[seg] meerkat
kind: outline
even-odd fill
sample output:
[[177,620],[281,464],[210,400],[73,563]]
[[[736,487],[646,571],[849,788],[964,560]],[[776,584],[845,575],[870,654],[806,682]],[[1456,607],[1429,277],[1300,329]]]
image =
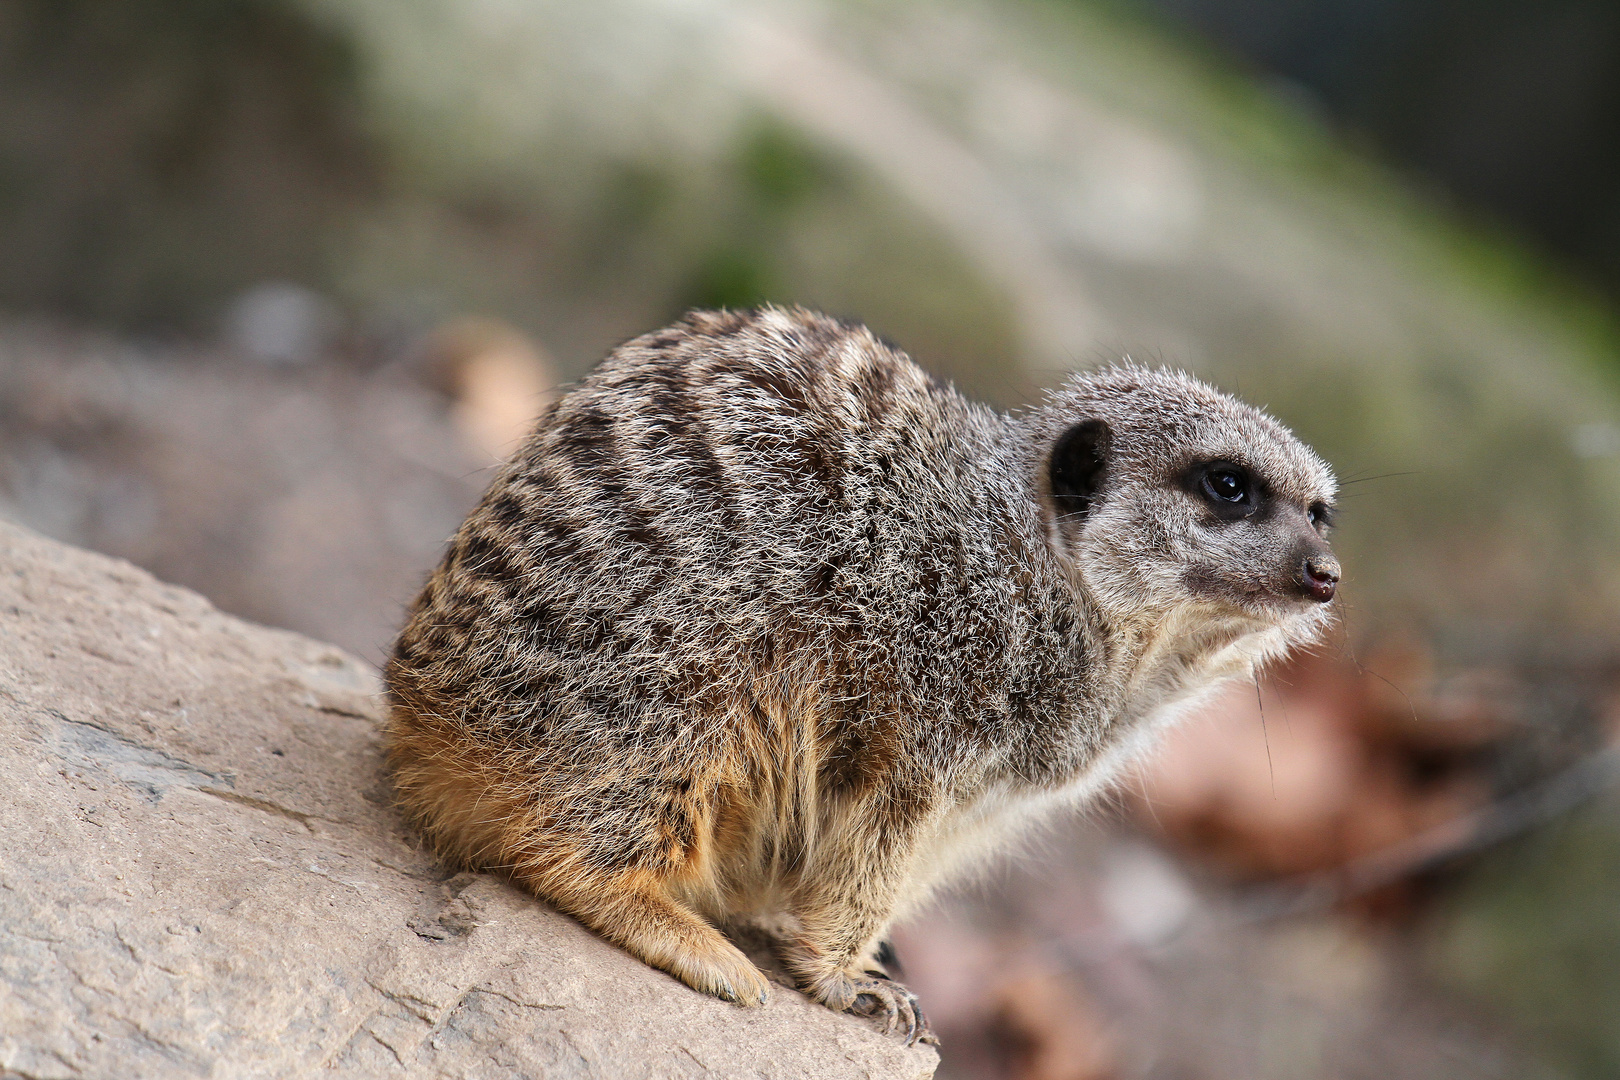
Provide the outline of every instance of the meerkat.
[[794,308],[700,313],[623,345],[549,407],[454,538],[411,611],[386,671],[389,758],[401,804],[435,849],[464,866],[497,870],[630,952],[701,991],[747,1006],[765,1002],[768,980],[717,927],[765,913],[787,926],[780,956],[803,992],[832,1008],[878,1017],[911,1041],[929,1034],[914,996],[875,962],[886,931],[938,888],[1003,849],[1031,817],[1096,794],[1168,722],[1218,686],[1321,636],[1341,572],[1326,540],[1337,486],[1329,467],[1276,420],[1183,374],[1123,365],[1072,377],[1037,406],[1011,416],[968,400],[864,328]]

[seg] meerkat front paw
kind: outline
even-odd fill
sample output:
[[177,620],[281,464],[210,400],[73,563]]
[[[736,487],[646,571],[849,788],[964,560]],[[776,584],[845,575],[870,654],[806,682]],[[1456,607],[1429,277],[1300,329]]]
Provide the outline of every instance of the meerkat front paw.
[[768,982],[764,974],[740,951],[728,946],[727,950],[700,957],[682,957],[669,966],[673,973],[696,989],[736,1004],[752,1007],[765,1005],[769,997]]
[[906,1046],[922,1042],[937,1044],[937,1039],[930,1027],[915,994],[902,984],[873,969],[854,975],[841,971],[825,972],[814,978],[804,980],[801,984],[806,993],[836,1011],[847,1011],[859,1016],[883,1019],[885,1034],[903,1033]]
[[880,974],[868,972],[869,978],[850,980],[855,999],[847,1011],[863,1016],[884,1018],[885,1034],[892,1034],[904,1028],[904,1042],[909,1046],[920,1042],[938,1044],[938,1039],[930,1027],[916,995],[902,984]]

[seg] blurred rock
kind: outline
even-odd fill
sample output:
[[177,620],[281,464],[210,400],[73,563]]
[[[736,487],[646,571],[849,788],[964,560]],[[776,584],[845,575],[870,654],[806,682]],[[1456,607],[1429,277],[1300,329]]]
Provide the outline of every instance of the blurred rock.
[[[665,323],[686,305],[797,301],[868,321],[936,372],[1002,404],[1019,403],[1069,369],[1123,356],[1187,367],[1270,407],[1340,468],[1347,481],[1339,538],[1353,642],[1479,625],[1620,634],[1620,456],[1607,452],[1620,412],[1612,376],[1620,351],[1614,316],[1526,253],[1480,231],[1333,141],[1292,107],[1103,4],[896,0],[854,5],[815,0],[699,5],[619,0],[583,5],[423,0],[408,19],[382,0],[237,0],[221,8],[180,0],[104,4],[26,0],[0,15],[0,160],[0,221],[10,242],[0,263],[0,304],[135,327],[217,327],[231,299],[267,282],[297,282],[367,321],[427,296],[438,320],[482,311],[544,341],[563,380],[575,377],[617,342]],[[254,349],[264,356],[308,356],[303,335],[275,333]],[[1514,461],[1513,497],[1503,498],[1498,462]]]
[[445,873],[417,846],[388,806],[371,672],[328,645],[240,622],[122,562],[74,550],[0,524],[0,621],[7,646],[0,667],[0,775],[7,793],[0,812],[0,1070],[9,1076],[236,1076],[433,1077],[749,1077],[926,1080],[938,1059],[930,1047],[906,1048],[865,1021],[833,1013],[784,988],[761,1010],[743,1010],[694,992],[489,876]]
[[333,305],[312,290],[284,282],[269,282],[251,288],[234,301],[227,315],[226,338],[228,343],[249,358],[271,364],[307,364],[327,352],[338,324],[338,317]]
[[1570,440],[1572,449],[1580,458],[1603,458],[1620,456],[1620,424],[1606,423],[1589,423],[1578,425],[1571,433]]
[[376,663],[384,656],[407,604],[485,484],[491,457],[470,445],[449,415],[453,404],[398,370],[364,373],[340,362],[269,367],[183,349],[139,349],[97,336],[62,332],[42,324],[0,324],[0,515],[68,542],[100,548],[201,592],[232,613],[324,637]]

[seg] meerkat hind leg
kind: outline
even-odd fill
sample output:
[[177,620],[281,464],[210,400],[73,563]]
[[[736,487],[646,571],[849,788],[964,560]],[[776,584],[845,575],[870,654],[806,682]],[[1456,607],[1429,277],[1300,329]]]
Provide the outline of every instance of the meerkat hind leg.
[[693,910],[670,895],[666,887],[645,871],[616,875],[596,873],[570,875],[567,884],[558,881],[558,876],[518,873],[518,880],[610,941],[700,991],[745,1006],[763,1005],[768,998],[767,979],[747,956]]

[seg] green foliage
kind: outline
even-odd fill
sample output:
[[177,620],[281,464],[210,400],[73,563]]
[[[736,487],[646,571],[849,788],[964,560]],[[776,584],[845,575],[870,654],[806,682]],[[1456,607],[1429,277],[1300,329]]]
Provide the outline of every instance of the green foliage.
[[795,208],[836,180],[836,171],[831,162],[807,141],[784,125],[762,119],[743,135],[736,156],[736,166],[746,192],[761,213],[785,213]]
[[773,279],[767,264],[768,255],[763,251],[740,248],[718,249],[697,264],[680,307],[685,308],[751,308],[773,300],[786,301],[790,298]]
[[753,307],[768,301],[791,303],[796,299],[791,284],[785,280],[781,265],[795,215],[818,199],[834,199],[848,192],[840,189],[841,174],[833,160],[790,128],[760,116],[741,130],[721,176],[728,195],[709,251],[697,259],[681,296],[681,307]]

